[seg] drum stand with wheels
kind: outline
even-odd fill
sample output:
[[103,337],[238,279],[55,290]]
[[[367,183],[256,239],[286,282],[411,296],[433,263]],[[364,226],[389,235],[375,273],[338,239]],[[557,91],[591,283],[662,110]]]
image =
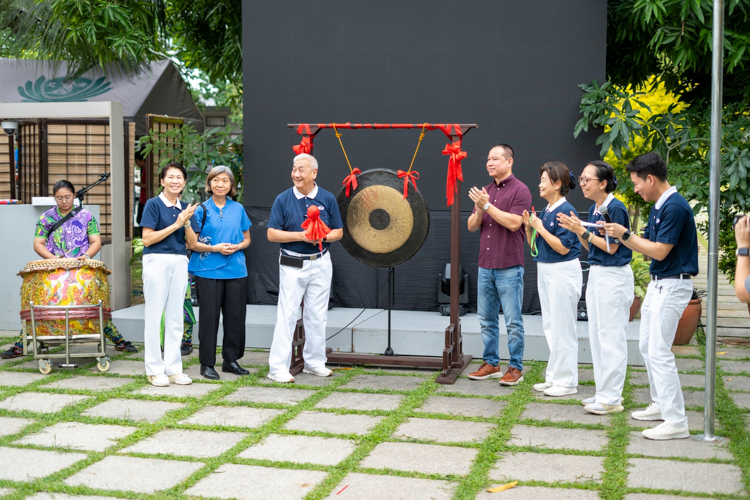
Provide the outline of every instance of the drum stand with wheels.
[[[102,372],[107,371],[110,366],[110,359],[106,354],[106,347],[104,331],[104,318],[102,300],[95,305],[45,306],[30,304],[31,336],[24,335],[24,339],[32,341],[34,359],[39,361],[39,369],[42,374],[49,374],[52,370],[50,359],[65,359],[65,363],[57,364],[61,368],[77,368],[78,364],[71,363],[71,358],[86,358],[95,357],[97,361],[97,369]],[[65,325],[65,336],[45,336],[37,337],[35,315],[35,310],[49,310],[64,311]],[[71,310],[80,310],[83,309],[98,309],[99,323],[99,334],[70,334],[70,316]],[[92,352],[84,352],[70,353],[70,345],[96,345],[99,350]],[[49,353],[49,346],[65,346],[65,353]],[[38,347],[40,338],[45,343],[45,347]],[[23,348],[26,352],[26,344]]]

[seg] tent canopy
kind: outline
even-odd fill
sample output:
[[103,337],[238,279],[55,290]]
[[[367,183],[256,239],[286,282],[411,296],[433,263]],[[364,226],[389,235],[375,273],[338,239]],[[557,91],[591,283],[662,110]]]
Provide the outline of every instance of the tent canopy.
[[134,121],[136,125],[136,135],[146,135],[146,114],[165,115],[184,118],[186,123],[191,122],[199,132],[203,132],[203,118],[194,103],[186,84],[172,62],[168,60],[157,61],[143,65],[137,74],[125,75],[110,71],[106,72],[96,68],[71,81],[67,76],[67,63],[61,63],[57,71],[53,71],[52,66],[48,61],[0,58],[0,102],[10,103],[29,102],[84,102],[111,101],[122,102],[124,119]]

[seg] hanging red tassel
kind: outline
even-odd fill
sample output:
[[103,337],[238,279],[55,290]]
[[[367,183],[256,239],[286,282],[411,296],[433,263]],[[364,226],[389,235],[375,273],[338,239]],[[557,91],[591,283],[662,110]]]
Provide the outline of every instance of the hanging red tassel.
[[323,240],[331,230],[320,218],[320,209],[315,205],[311,205],[308,209],[307,213],[308,219],[302,223],[301,227],[305,230],[306,237],[310,240],[320,240],[319,244],[319,248],[322,252],[323,248],[322,238]]
[[448,168],[447,183],[446,187],[447,205],[450,206],[454,203],[454,194],[457,193],[457,180],[463,182],[463,178],[461,165],[461,161],[467,157],[467,153],[462,151],[461,150],[461,141],[460,140],[451,144],[447,144],[445,148],[442,152],[443,155],[450,155]]
[[346,190],[345,193],[347,197],[350,197],[350,190],[353,191],[357,189],[358,183],[356,175],[361,173],[361,170],[358,168],[354,168],[350,174],[343,180],[342,185],[346,186]]
[[413,185],[416,192],[417,190],[417,186],[415,181],[419,178],[419,173],[415,171],[408,172],[402,170],[398,170],[397,174],[399,178],[404,178],[404,194],[403,198],[406,199],[408,195],[408,188],[409,180]]

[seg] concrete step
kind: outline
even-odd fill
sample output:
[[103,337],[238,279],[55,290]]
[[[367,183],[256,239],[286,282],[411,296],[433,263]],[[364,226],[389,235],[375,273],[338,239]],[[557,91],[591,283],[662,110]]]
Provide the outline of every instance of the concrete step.
[[[747,304],[737,302],[736,299],[733,301],[726,301],[718,300],[718,309],[721,311],[737,311],[741,313],[737,317],[748,317],[748,309]],[[707,310],[707,306],[705,300],[702,304],[702,314]]]

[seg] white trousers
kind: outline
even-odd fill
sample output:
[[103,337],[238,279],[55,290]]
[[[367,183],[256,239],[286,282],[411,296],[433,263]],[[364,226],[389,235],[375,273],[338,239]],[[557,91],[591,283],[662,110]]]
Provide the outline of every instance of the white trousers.
[[303,268],[279,265],[279,296],[277,310],[277,318],[269,358],[269,373],[282,375],[290,372],[293,336],[299,313],[300,303],[304,298],[303,320],[305,332],[305,342],[303,352],[303,358],[306,366],[316,368],[323,367],[327,360],[325,351],[326,345],[325,335],[332,274],[332,266],[330,252],[315,260],[303,260]]
[[618,406],[622,401],[622,395],[627,367],[627,328],[629,320],[629,309],[634,299],[634,277],[630,265],[616,267],[612,266],[590,265],[586,294],[586,300],[588,316],[589,334],[596,388],[596,402]]
[[[188,260],[185,255],[171,254],[152,254],[143,255],[143,290],[145,302],[145,327],[144,334],[146,375],[156,375],[160,374],[173,375],[182,373],[182,362],[180,348],[183,332],[183,307],[188,281]],[[164,358],[162,359],[159,333],[162,313],[165,319],[164,348]]]
[[537,263],[537,281],[542,313],[543,329],[550,351],[550,355],[546,372],[546,382],[565,387],[576,387],[578,383],[577,305],[581,295],[582,281],[582,272],[579,259],[557,263]]
[[670,279],[666,280],[652,281],[649,285],[641,310],[640,337],[639,347],[645,363],[649,380],[652,401],[658,404],[664,421],[672,425],[687,425],[684,402],[674,356],[671,350],[678,323],[691,298],[693,289],[691,280]]

